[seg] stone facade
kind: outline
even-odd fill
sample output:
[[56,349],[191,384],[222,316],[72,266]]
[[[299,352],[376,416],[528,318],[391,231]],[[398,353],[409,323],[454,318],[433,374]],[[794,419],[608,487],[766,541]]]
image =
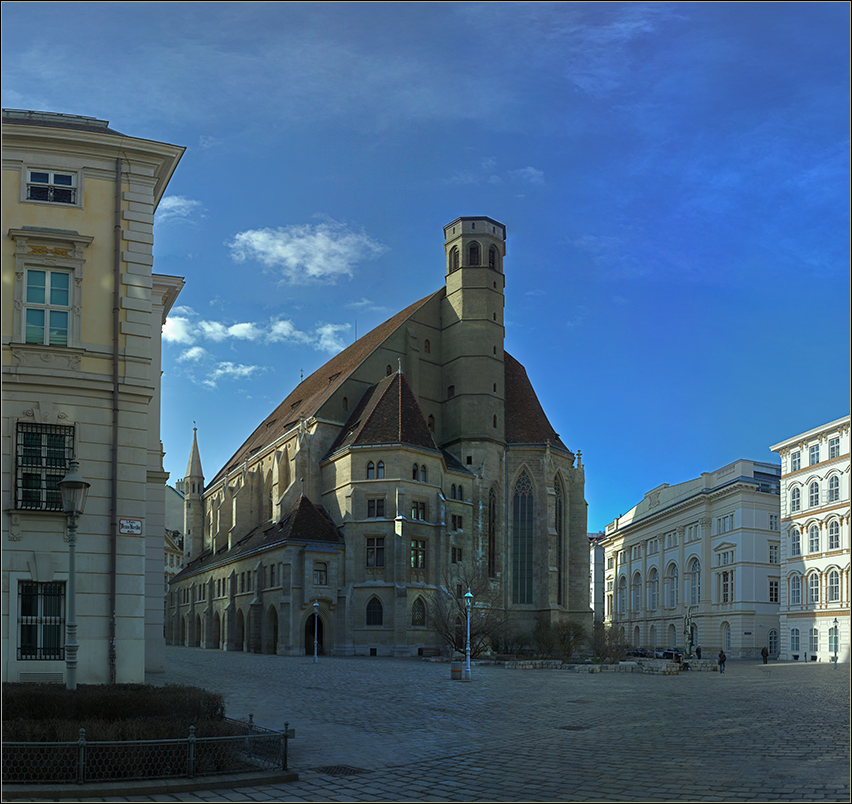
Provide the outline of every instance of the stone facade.
[[511,628],[531,630],[537,621],[577,620],[590,625],[584,472],[579,456],[567,448],[548,422],[522,366],[504,351],[504,288],[505,226],[489,218],[460,218],[445,227],[445,287],[405,309],[348,347],[300,384],[256,430],[206,486],[195,439],[182,487],[186,499],[185,568],[172,582],[167,628],[171,642],[214,648],[298,654],[312,652],[315,632],[320,650],[341,655],[412,655],[441,643],[427,616],[431,597],[442,588],[457,596],[465,572],[485,579],[490,595],[511,617]]
[[781,657],[787,660],[831,661],[836,656],[839,661],[848,663],[850,658],[850,420],[848,416],[785,440],[771,447],[782,459],[781,620]]
[[3,495],[3,543],[2,632],[3,680],[64,680],[65,585],[68,577],[66,526],[55,485],[65,474],[71,456],[79,458],[81,473],[91,484],[86,510],[78,520],[77,557],[78,682],[144,682],[145,672],[163,670],[164,484],[160,419],[161,327],[183,284],[183,279],[152,273],[153,215],[184,149],[178,146],[127,137],[111,129],[106,121],[60,114],[3,110],[2,215],[7,227],[2,247]]
[[705,660],[723,648],[730,658],[756,658],[765,644],[774,656],[778,656],[780,563],[779,498],[780,469],[777,465],[740,460],[716,471],[671,487],[667,483],[648,492],[638,505],[606,527],[604,540],[606,621],[620,629],[623,641],[635,648],[684,650],[687,613],[691,619],[692,644],[701,646]]

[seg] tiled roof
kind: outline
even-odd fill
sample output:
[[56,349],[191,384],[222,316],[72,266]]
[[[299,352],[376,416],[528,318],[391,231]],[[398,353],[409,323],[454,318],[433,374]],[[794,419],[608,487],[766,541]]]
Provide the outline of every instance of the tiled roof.
[[505,435],[507,443],[540,444],[550,443],[554,446],[568,451],[549,422],[534,391],[523,366],[509,354],[504,352],[505,390]]
[[343,545],[343,538],[339,531],[323,511],[315,506],[306,496],[302,495],[281,522],[268,522],[253,529],[229,549],[225,547],[214,553],[210,551],[203,553],[180,571],[174,578],[179,579],[224,562],[230,562],[255,552],[285,543],[321,543],[329,545]]
[[255,430],[213,479],[210,486],[243,462],[253,453],[259,451],[274,441],[298,423],[301,416],[310,418],[331,395],[373,351],[381,345],[392,333],[429,300],[445,292],[443,288],[409,306],[349,346],[299,384],[269,416]]
[[378,444],[404,444],[439,451],[416,399],[403,375],[398,372],[386,377],[367,391],[359,402],[346,425],[341,431],[331,448],[329,454],[351,446]]

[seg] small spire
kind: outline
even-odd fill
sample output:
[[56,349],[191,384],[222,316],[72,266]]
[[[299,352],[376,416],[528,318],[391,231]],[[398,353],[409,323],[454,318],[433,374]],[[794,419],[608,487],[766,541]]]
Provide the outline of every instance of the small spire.
[[398,374],[402,375],[403,374],[402,365],[402,357],[398,358]]

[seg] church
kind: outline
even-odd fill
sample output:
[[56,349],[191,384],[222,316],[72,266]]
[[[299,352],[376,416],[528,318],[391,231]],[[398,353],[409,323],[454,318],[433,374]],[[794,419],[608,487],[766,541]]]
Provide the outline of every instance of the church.
[[513,631],[530,632],[539,621],[556,625],[569,620],[591,626],[587,516],[581,453],[570,450],[551,426],[522,365],[504,350],[505,225],[485,216],[458,218],[444,227],[445,285],[361,337],[300,383],[256,429],[206,485],[195,435],[182,488],[185,508],[184,568],[171,580],[166,618],[167,643],[214,649],[298,655],[315,651],[333,655],[413,656],[443,647],[441,637],[430,621],[430,602],[435,594],[463,595],[459,578],[482,577]]

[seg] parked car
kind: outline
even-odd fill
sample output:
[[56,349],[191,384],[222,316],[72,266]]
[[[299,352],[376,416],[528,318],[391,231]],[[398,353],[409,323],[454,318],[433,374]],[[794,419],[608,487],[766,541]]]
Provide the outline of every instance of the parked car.
[[648,658],[650,655],[646,650],[642,649],[632,649],[627,651],[627,656],[642,657]]
[[668,650],[657,651],[656,658],[658,658],[670,661],[681,662],[682,660],[682,653],[675,649],[666,649]]

